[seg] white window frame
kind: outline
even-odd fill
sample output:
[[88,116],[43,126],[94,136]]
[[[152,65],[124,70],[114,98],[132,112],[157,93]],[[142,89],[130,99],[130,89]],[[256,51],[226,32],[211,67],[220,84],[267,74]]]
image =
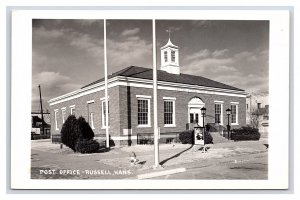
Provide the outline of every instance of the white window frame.
[[[89,108],[90,110],[89,104],[92,104],[96,102],[94,100],[90,100],[86,102],[88,104],[88,122],[91,128],[94,129],[95,129],[94,126],[94,121],[95,120],[91,121],[91,113],[92,113],[94,112],[90,112]],[[94,113],[93,115],[94,118]]]
[[94,100],[91,100],[87,101],[87,104],[90,104],[96,102]]
[[[137,106],[138,104],[138,100],[147,100],[148,102],[148,123],[146,124],[138,124],[137,126],[138,128],[142,128],[151,127],[151,109],[150,111],[151,107],[150,105],[151,103],[151,96],[141,95],[136,95],[137,99]],[[137,115],[137,124],[138,122],[138,113]]]
[[175,103],[176,99],[175,97],[163,97],[163,102],[168,101],[172,102],[173,107],[172,122],[174,123],[170,124],[164,124],[164,127],[176,127],[176,101]]
[[221,125],[225,124],[222,122],[224,122],[223,117],[224,112],[223,111],[223,107],[224,101],[214,101],[214,104],[220,104],[221,106],[220,122],[220,126]]
[[165,63],[168,62],[168,53],[165,49],[164,54],[164,59]]
[[[105,100],[106,98],[104,97],[102,98],[100,98],[101,104],[101,129],[106,129],[106,125],[104,120],[106,119],[104,119],[105,113],[104,115],[104,111],[103,107],[104,109]],[[110,124],[109,109],[108,112],[108,128],[110,128]],[[109,105],[109,96],[108,98],[108,105],[106,109],[108,109]]]
[[239,107],[238,105],[240,104],[237,102],[230,102],[231,107],[232,106],[236,106],[236,123],[231,123],[231,125],[239,125],[238,117],[239,115],[238,116],[239,110],[238,106]]
[[62,119],[62,123],[64,123],[66,119],[65,120],[66,114],[66,107],[62,107],[64,108],[61,108]]
[[[171,51],[171,62],[174,63],[176,62],[176,51],[172,50]],[[173,55],[174,52],[174,56]],[[174,58],[174,61],[173,59]]]
[[[73,110],[77,110],[75,109],[75,105],[71,105],[70,108],[70,114],[73,115]],[[76,111],[75,112],[76,114]]]
[[90,121],[90,125],[93,130],[95,129],[94,124],[94,112],[90,112],[89,121]]
[[55,130],[59,130],[58,125],[58,121],[57,119],[58,115],[57,117],[58,113],[58,109],[55,109],[54,111],[55,125]]

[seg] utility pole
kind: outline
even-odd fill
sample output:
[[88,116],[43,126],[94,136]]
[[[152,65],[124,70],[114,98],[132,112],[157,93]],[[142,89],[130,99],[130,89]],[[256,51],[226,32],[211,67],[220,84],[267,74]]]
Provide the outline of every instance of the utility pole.
[[43,135],[45,135],[44,128],[44,120],[43,113],[42,100],[41,93],[41,89],[40,85],[38,86],[39,88],[40,101],[41,113],[42,123],[42,127]]
[[156,33],[155,24],[155,20],[154,18],[152,22],[153,32],[153,98],[154,118],[154,149],[155,149],[154,153],[155,161],[154,168],[158,168],[159,166],[159,137],[158,122],[157,103],[157,75],[156,56]]
[[105,122],[106,130],[106,148],[109,148],[109,133],[108,122],[109,118],[108,113],[108,83],[107,62],[107,46],[106,41],[107,43],[106,30],[106,19],[104,19],[104,68],[105,86]]

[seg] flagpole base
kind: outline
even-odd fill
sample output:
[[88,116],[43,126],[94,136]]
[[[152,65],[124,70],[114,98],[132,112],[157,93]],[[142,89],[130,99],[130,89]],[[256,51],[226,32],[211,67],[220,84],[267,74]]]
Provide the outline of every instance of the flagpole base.
[[164,166],[162,165],[154,165],[151,167],[155,170],[164,169]]

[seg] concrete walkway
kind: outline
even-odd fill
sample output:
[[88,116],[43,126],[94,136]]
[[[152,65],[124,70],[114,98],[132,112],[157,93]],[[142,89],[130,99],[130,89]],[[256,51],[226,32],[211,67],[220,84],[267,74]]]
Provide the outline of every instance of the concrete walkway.
[[[52,144],[50,140],[41,140],[37,141],[32,141],[32,178],[54,178],[89,179],[93,178],[98,179],[121,179],[126,178],[135,179],[139,175],[153,172],[152,166],[154,161],[153,146],[147,145],[138,145],[130,147],[123,147],[113,148],[107,152],[102,152],[91,154],[83,154],[75,153],[67,147],[60,149],[60,144]],[[202,178],[194,174],[190,175],[192,168],[203,169],[211,165],[215,169],[221,166],[219,164],[228,162],[237,164],[243,162],[243,165],[250,165],[256,160],[255,156],[262,155],[261,160],[265,165],[263,173],[267,175],[267,147],[260,141],[245,141],[243,142],[233,142],[221,144],[214,144],[207,145],[208,150],[205,154],[198,150],[201,146],[194,146],[186,144],[160,144],[160,160],[164,170],[174,169],[180,167],[185,167],[188,171],[173,176],[171,175],[167,178],[184,178],[179,175],[184,174],[189,177],[193,177]],[[135,152],[139,161],[136,166],[131,166],[129,160],[129,155],[132,151]],[[81,174],[62,174],[58,173],[60,169],[79,170]],[[41,169],[55,169],[57,173],[54,175],[39,174]],[[267,176],[261,175],[255,178],[264,178]],[[241,171],[240,168],[232,168],[236,171]],[[210,171],[219,171],[210,169]],[[248,168],[242,168],[246,170]],[[206,170],[200,170],[201,172]]]

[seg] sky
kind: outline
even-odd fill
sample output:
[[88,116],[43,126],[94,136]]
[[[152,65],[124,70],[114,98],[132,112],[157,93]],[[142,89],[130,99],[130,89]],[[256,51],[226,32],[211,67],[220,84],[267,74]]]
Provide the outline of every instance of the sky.
[[[269,80],[269,21],[215,20],[156,20],[156,27],[157,65],[160,69],[160,48],[167,43],[169,36],[166,30],[171,30],[171,42],[179,47],[179,61],[181,73],[203,76],[244,90],[249,93],[268,94]],[[43,108],[49,109],[47,101],[50,99],[78,89],[85,85],[103,77],[104,67],[103,54],[104,50],[103,33],[103,20],[55,19],[33,19],[32,32],[32,110],[40,110],[38,85],[41,84],[43,103]],[[143,67],[152,68],[152,20],[107,20],[107,40],[108,74],[112,73],[132,65]]]

